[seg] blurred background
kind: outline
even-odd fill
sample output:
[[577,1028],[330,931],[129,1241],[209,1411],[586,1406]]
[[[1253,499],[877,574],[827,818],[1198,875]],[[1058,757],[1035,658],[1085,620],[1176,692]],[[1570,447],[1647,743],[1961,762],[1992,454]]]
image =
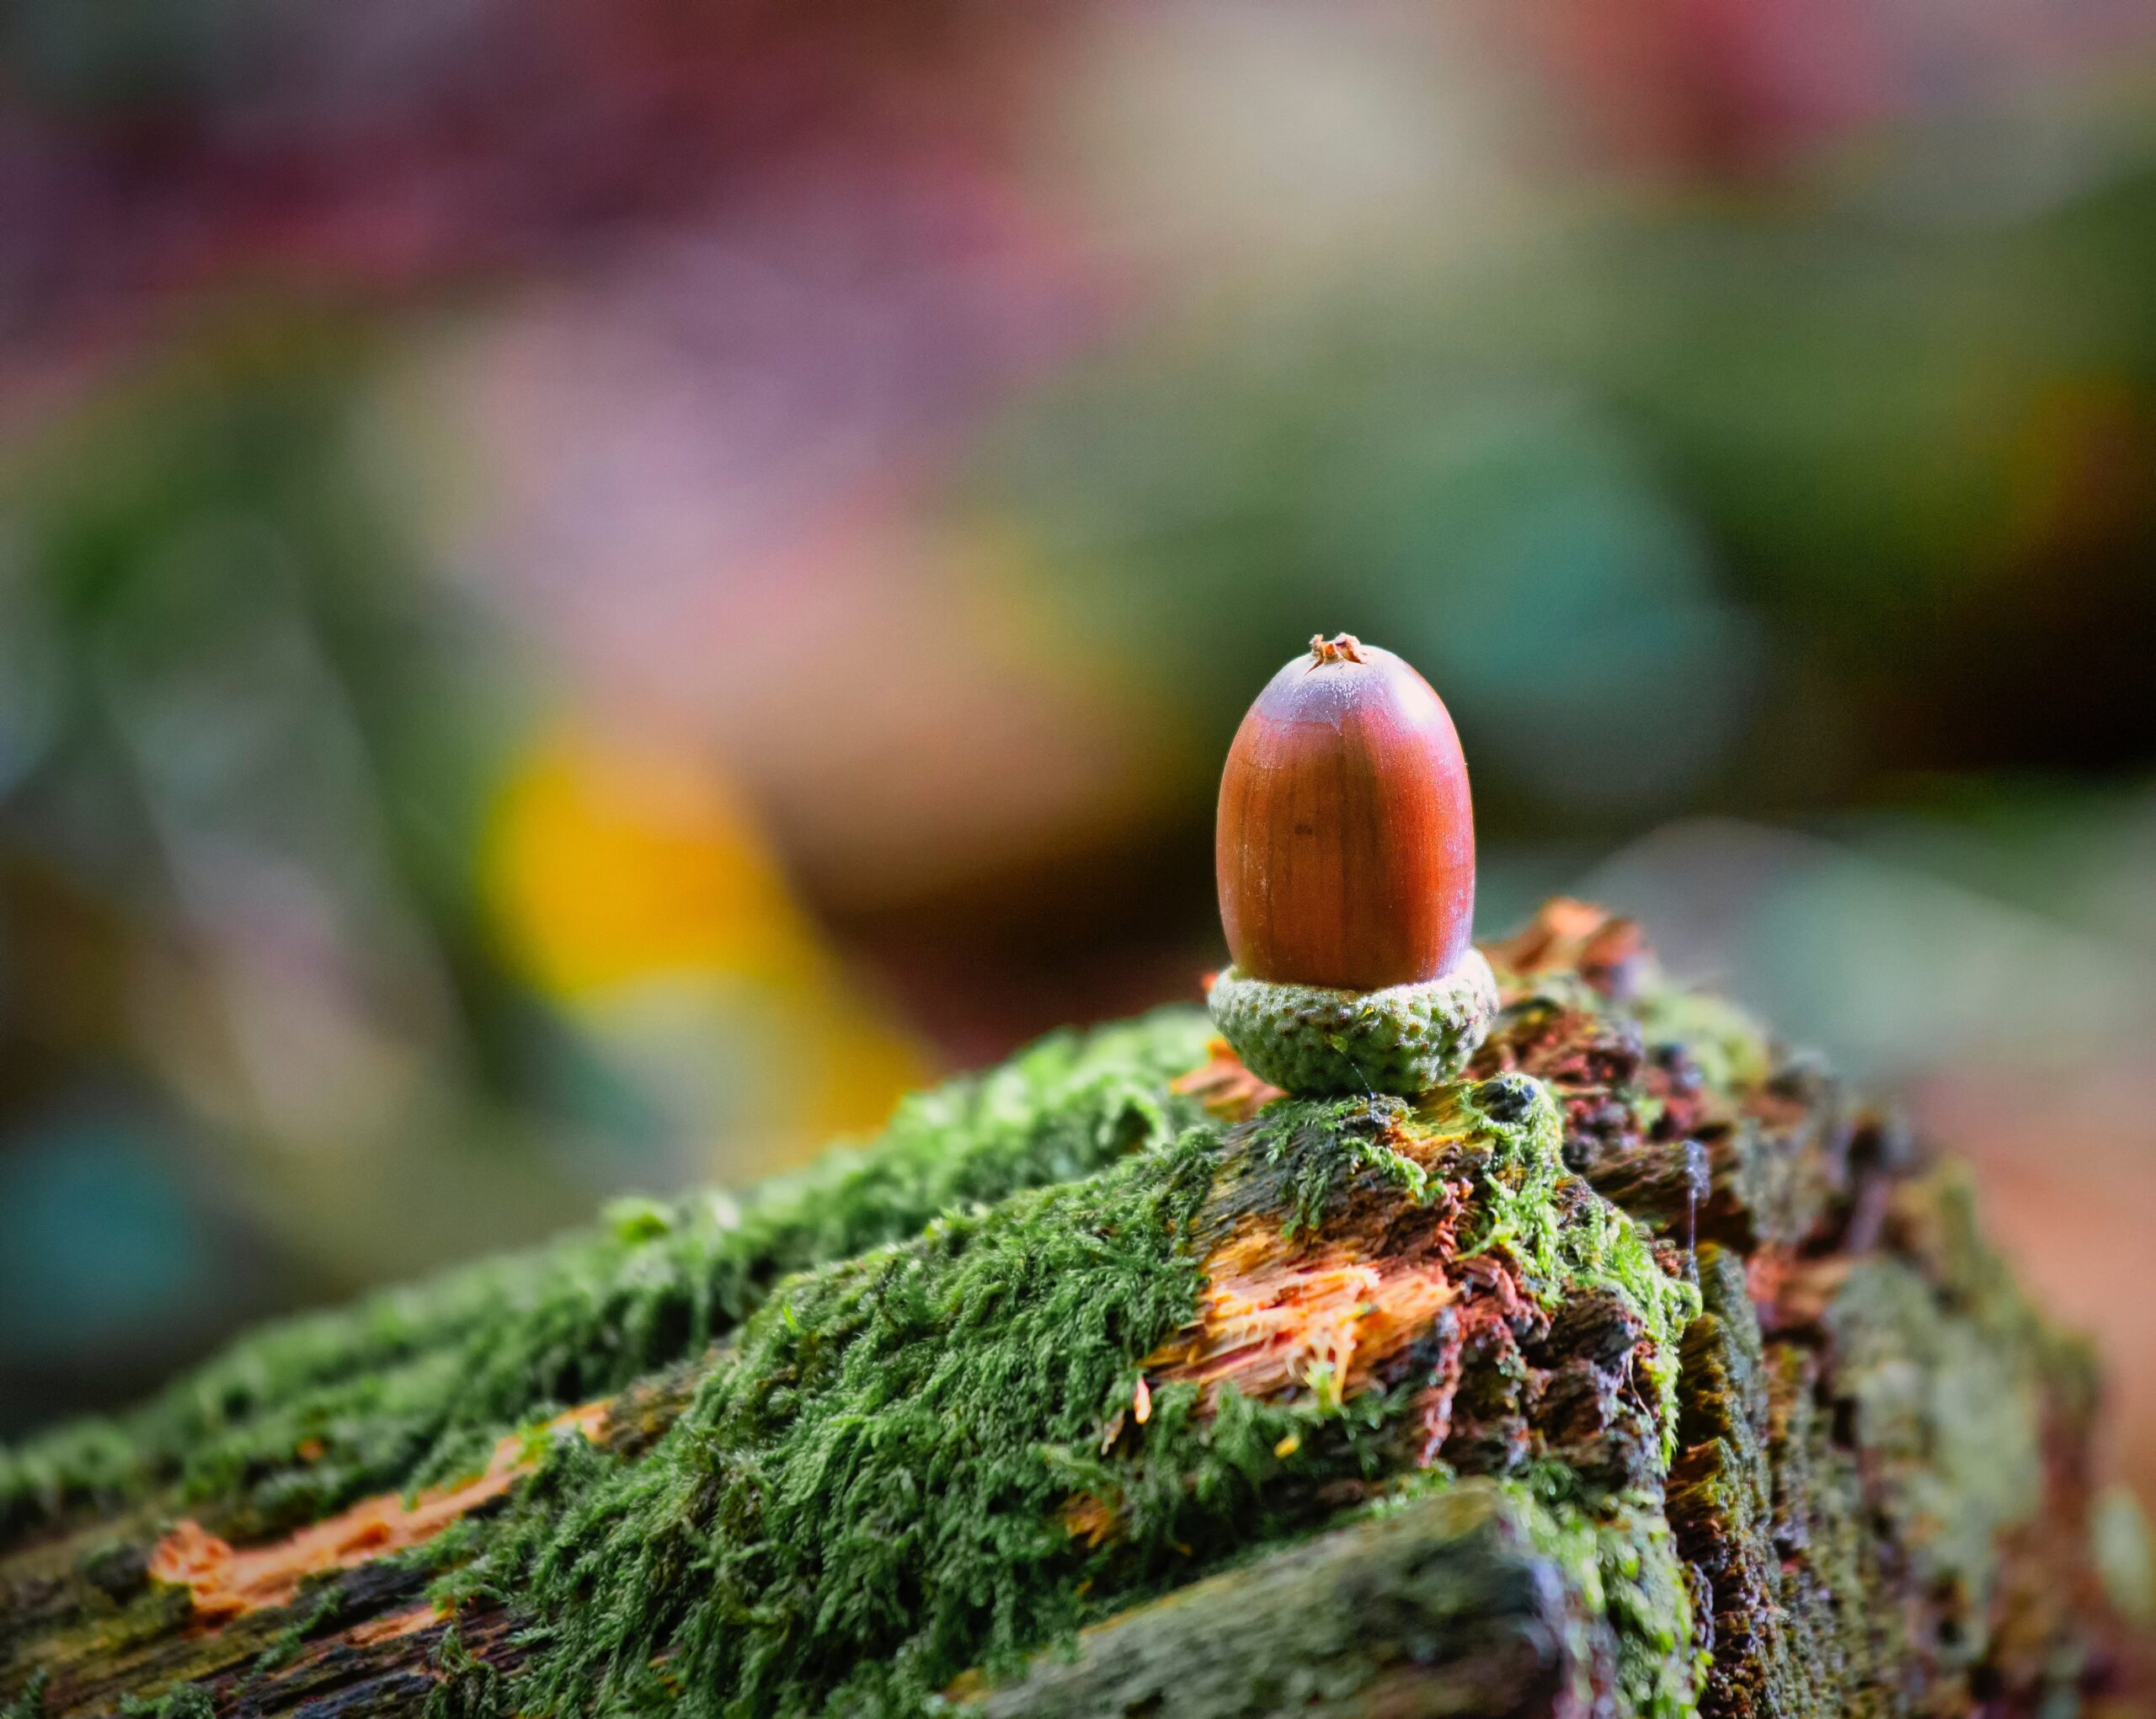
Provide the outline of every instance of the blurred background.
[[11,0],[0,39],[0,1435],[138,1394],[242,1322],[549,1232],[615,1190],[756,1177],[880,1121],[898,1092],[1057,1025],[1187,997],[1220,956],[1209,854],[1218,761],[1248,698],[1314,631],[1353,630],[1416,660],[1449,701],[1476,774],[1486,936],[1561,889],[1643,916],[1673,969],[1726,987],[1972,1156],[2020,1268],[2111,1353],[2127,1469],[2156,1494],[2156,2],[2152,0],[1630,0],[980,4],[978,0]]

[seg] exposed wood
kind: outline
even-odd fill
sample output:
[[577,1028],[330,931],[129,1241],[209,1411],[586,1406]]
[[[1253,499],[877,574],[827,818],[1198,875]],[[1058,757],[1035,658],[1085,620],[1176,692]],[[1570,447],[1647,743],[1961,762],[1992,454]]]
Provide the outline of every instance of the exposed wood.
[[[536,1439],[521,1435],[502,1440],[481,1472],[467,1481],[426,1491],[410,1501],[393,1494],[368,1498],[334,1516],[264,1546],[238,1551],[191,1519],[184,1519],[164,1534],[151,1552],[147,1572],[153,1581],[187,1589],[197,1619],[216,1620],[291,1606],[308,1578],[363,1565],[424,1546],[456,1522],[501,1497],[534,1465]],[[609,1407],[602,1402],[548,1421],[539,1430],[539,1440],[562,1432],[596,1438],[603,1433]]]

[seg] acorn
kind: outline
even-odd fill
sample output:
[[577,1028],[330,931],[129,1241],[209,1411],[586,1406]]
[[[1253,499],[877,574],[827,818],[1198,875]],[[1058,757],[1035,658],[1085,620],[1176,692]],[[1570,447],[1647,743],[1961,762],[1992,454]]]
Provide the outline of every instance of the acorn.
[[1397,655],[1343,635],[1313,638],[1309,653],[1283,666],[1251,706],[1233,742],[1222,778],[1216,830],[1216,880],[1232,965],[1216,979],[1208,997],[1218,1026],[1251,1071],[1292,1092],[1422,1094],[1455,1076],[1485,1035],[1496,1009],[1494,979],[1470,942],[1475,884],[1472,810],[1465,758],[1448,711],[1426,680]]

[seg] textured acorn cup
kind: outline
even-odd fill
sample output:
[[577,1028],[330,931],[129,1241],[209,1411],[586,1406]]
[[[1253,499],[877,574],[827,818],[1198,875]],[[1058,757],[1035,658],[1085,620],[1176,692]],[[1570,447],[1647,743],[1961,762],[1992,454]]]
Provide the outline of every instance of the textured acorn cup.
[[1449,713],[1424,679],[1400,658],[1342,634],[1283,666],[1252,704],[1233,742],[1221,782],[1215,872],[1232,964],[1209,994],[1216,1022],[1251,1071],[1291,1091],[1422,1092],[1454,1076],[1486,1033],[1495,1008],[1494,985],[1484,960],[1470,947],[1474,893],[1473,820],[1465,765]]

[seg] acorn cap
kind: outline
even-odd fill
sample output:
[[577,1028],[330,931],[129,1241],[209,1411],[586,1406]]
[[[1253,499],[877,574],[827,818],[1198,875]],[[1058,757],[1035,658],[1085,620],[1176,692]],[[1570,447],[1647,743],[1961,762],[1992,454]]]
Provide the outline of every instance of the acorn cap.
[[1475,875],[1473,819],[1465,763],[1449,712],[1422,676],[1396,655],[1344,635],[1313,638],[1310,652],[1283,666],[1255,700],[1235,737],[1222,777],[1216,830],[1216,875],[1223,924],[1235,968],[1248,978],[1358,993],[1438,979],[1453,969],[1470,944]]
[[1351,991],[1255,979],[1231,966],[1214,979],[1207,998],[1215,1025],[1251,1073],[1299,1096],[1380,1092],[1417,1097],[1458,1077],[1486,1036],[1499,1006],[1494,976],[1484,956],[1470,947],[1447,973],[1431,980],[1367,991]]

